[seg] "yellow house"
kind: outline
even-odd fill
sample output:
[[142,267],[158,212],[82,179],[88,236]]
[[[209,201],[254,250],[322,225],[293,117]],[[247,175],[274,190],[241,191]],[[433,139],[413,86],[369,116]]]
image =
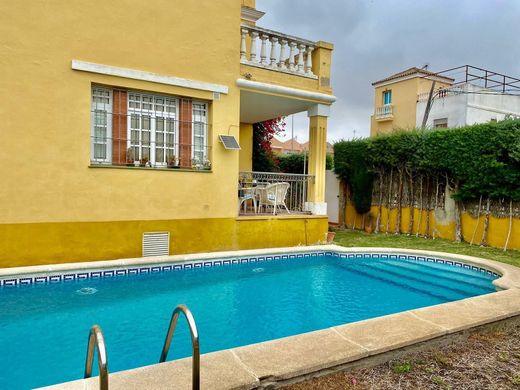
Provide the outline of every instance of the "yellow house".
[[415,128],[418,122],[417,117],[417,110],[418,96],[422,94],[428,94],[431,88],[433,81],[435,81],[435,89],[448,87],[452,85],[455,80],[448,77],[437,75],[436,73],[413,67],[372,83],[375,89],[374,112],[371,118],[370,135],[374,136],[381,133],[387,133],[397,128],[405,129],[408,128]]
[[[326,131],[329,106],[335,101],[329,80],[333,44],[303,39],[257,26],[256,22],[263,14],[253,0],[145,1],[58,1],[34,0],[21,7],[17,2],[4,2],[0,16],[0,111],[2,115],[2,136],[0,204],[0,267],[131,257],[147,254],[170,254],[306,244],[324,240],[327,229],[326,205],[324,200]],[[310,120],[309,177],[304,200],[306,213],[275,215],[238,215],[239,172],[252,170],[252,123],[307,110]],[[242,146],[240,150],[226,149],[220,136],[232,136]]]

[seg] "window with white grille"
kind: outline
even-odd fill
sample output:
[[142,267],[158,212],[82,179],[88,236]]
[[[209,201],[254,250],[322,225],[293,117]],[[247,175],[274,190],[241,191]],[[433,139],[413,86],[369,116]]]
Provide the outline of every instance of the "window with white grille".
[[208,123],[207,104],[199,102],[193,102],[192,107],[192,120],[193,124],[192,133],[193,146],[192,151],[192,158],[201,164],[208,158],[207,153]]
[[112,112],[112,92],[108,89],[93,87],[92,92],[91,117],[91,160],[97,162],[111,162],[111,148],[112,144],[111,140],[112,130],[112,122],[111,118]]
[[134,158],[143,162],[149,162],[154,166],[166,166],[169,158],[178,155],[178,100],[174,98],[164,96],[129,92],[128,97],[128,145],[133,151]]
[[439,119],[435,119],[433,122],[433,127],[436,128],[447,128],[448,126],[448,118],[443,118]]
[[196,169],[210,169],[208,137],[208,103],[186,99],[186,105],[181,107],[179,98],[172,96],[98,86],[93,86],[91,106],[91,163],[96,164],[105,164],[144,167]]

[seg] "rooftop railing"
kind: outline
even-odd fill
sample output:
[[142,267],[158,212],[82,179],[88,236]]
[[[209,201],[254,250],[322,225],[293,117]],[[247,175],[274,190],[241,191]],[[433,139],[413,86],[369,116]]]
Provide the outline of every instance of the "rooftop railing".
[[302,76],[317,79],[317,77],[313,71],[312,53],[316,46],[314,42],[255,26],[241,25],[241,34],[240,63],[244,64]]

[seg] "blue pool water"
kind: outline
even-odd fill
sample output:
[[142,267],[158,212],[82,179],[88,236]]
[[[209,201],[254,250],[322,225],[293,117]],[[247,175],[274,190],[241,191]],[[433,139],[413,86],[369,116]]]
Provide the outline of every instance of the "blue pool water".
[[[27,389],[81,378],[84,368],[88,331],[93,324],[100,324],[106,339],[110,372],[158,363],[162,346],[172,311],[177,304],[184,303],[192,310],[199,329],[202,353],[264,341],[411,309],[493,292],[492,275],[448,265],[404,260],[374,259],[368,258],[346,259],[330,256],[322,256],[163,273],[65,282],[52,284],[0,288],[0,389]],[[174,359],[190,355],[190,340],[187,326],[181,317],[168,358]]]

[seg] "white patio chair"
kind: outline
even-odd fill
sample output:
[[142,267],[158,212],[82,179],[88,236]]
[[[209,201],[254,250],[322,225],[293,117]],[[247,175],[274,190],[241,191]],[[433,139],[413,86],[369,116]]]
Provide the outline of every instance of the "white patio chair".
[[239,196],[238,211],[239,215],[240,213],[241,206],[244,205],[244,212],[247,212],[247,201],[251,200],[252,201],[255,214],[257,213],[257,208],[256,193],[255,188],[251,187],[246,187],[248,188],[244,188],[240,189],[241,195],[242,196]]
[[277,207],[283,206],[286,210],[289,215],[290,213],[285,203],[285,199],[290,185],[286,182],[281,182],[268,185],[263,188],[256,189],[259,195],[259,199],[258,208],[259,210],[263,207],[267,210],[268,205],[273,207],[273,214],[276,214]]

